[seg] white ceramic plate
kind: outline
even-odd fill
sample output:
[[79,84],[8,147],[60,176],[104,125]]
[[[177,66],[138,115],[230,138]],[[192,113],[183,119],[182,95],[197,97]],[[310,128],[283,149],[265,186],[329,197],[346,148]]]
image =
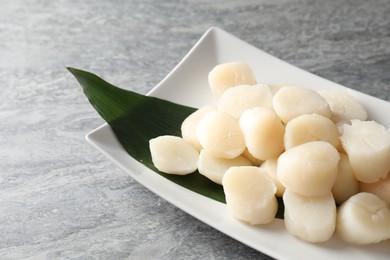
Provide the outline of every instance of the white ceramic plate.
[[[335,236],[329,242],[318,244],[312,244],[304,242],[287,233],[282,220],[276,219],[272,224],[259,227],[250,226],[232,218],[228,213],[225,205],[188,190],[164,178],[145,167],[130,157],[120,145],[113,134],[109,126],[105,124],[89,133],[86,137],[91,144],[133,177],[138,182],[155,193],[181,209],[218,230],[251,247],[277,259],[364,259],[389,259],[390,253],[390,240],[376,245],[357,247],[349,245],[341,241]],[[344,87],[290,65],[258,49],[218,28],[210,28],[201,38],[191,50],[166,78],[159,83],[149,94],[158,97],[182,104],[196,107],[214,102],[208,86],[207,77],[209,71],[216,65],[224,62],[235,61],[245,61],[252,67],[259,82],[266,83],[285,83],[303,86],[316,89],[339,89]],[[390,117],[385,111],[390,111],[390,103],[358,92],[353,91],[358,100],[367,108],[369,117],[389,127],[390,123]]]

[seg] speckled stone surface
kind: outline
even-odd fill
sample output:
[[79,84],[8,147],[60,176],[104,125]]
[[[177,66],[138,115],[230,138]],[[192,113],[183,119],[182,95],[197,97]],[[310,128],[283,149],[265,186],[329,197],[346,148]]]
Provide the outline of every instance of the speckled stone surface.
[[390,0],[321,1],[301,0],[186,1],[122,0],[109,1],[35,0],[1,0],[0,5],[0,254],[0,259],[263,259],[270,258],[217,231],[168,203],[134,181],[84,140],[85,134],[102,124],[102,120],[85,99],[78,85],[64,67],[71,66],[92,71],[114,84],[145,94],[170,71],[209,27],[217,26],[262,49],[292,64],[339,83],[388,101],[390,96]]

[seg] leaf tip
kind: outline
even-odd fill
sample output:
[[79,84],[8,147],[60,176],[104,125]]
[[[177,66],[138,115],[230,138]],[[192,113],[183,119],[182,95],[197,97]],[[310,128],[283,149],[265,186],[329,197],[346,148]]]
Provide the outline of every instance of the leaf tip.
[[74,75],[77,74],[77,73],[79,70],[75,68],[71,67],[66,67],[66,68],[70,73]]

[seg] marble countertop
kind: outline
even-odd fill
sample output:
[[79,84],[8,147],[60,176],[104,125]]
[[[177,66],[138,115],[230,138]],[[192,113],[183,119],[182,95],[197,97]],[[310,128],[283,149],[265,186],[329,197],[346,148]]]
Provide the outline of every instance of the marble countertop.
[[86,1],[2,0],[0,6],[0,259],[266,259],[270,258],[217,231],[170,204],[140,185],[87,143],[84,138],[85,134],[101,125],[103,121],[88,103],[75,80],[64,68],[70,66],[92,71],[113,84],[145,94],[162,79],[181,59],[205,31],[212,26],[217,26],[267,52],[297,66],[333,81],[390,102],[390,2],[386,0],[326,1],[297,0],[189,1],[120,0],[112,1]]

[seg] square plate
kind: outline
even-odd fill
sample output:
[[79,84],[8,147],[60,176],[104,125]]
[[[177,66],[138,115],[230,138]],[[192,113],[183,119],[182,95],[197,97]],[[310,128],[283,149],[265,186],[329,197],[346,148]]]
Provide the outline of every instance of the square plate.
[[[138,182],[155,193],[186,212],[218,230],[251,247],[277,259],[379,259],[389,259],[390,251],[390,240],[374,245],[361,247],[348,245],[334,235],[328,242],[317,244],[312,244],[304,242],[291,235],[286,231],[282,220],[277,219],[267,226],[251,226],[234,219],[227,211],[226,205],[188,190],[168,180],[148,169],[128,155],[118,142],[108,125],[104,124],[86,135],[87,141],[105,155]],[[210,28],[183,59],[148,95],[154,96],[188,106],[199,107],[206,104],[215,103],[208,85],[207,74],[214,66],[221,63],[235,61],[243,61],[249,64],[252,68],[258,81],[262,83],[285,83],[302,86],[318,90],[325,89],[346,89],[344,87],[300,69],[278,59],[256,48],[228,33],[218,28]],[[390,117],[384,111],[390,111],[390,103],[350,89],[355,96],[366,108],[370,118],[388,127],[390,126]]]

